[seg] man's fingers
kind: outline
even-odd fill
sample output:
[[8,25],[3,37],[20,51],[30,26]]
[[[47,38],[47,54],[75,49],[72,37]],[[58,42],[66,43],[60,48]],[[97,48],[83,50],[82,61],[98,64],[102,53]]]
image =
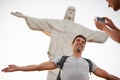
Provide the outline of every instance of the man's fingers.
[[6,72],[8,69],[8,67],[3,69],[2,68],[2,72]]
[[9,66],[8,64],[9,67],[14,66],[10,64]]

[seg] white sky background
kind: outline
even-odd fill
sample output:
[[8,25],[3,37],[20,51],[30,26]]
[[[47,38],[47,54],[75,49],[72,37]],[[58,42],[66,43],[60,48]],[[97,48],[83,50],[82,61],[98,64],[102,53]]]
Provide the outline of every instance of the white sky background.
[[[59,19],[63,19],[66,11],[67,7],[72,5],[72,6],[76,7],[76,11],[75,22],[83,25],[90,29],[97,30],[94,24],[94,22],[93,18],[96,16],[101,16],[99,17],[105,16],[111,18],[116,25],[120,28],[120,11],[115,12],[110,8],[107,7],[107,3],[106,0],[0,0],[0,70],[7,66],[9,64],[15,64],[20,66],[34,64],[38,64],[48,60],[47,51],[49,46],[50,38],[41,32],[39,31],[34,31],[29,29],[25,22],[25,20],[14,16],[9,13],[12,12],[18,11],[22,13],[32,17],[43,18]],[[117,43],[110,38],[103,44],[91,43],[87,43],[85,50],[83,53],[83,57],[85,57],[89,58],[94,61],[97,65],[110,73],[119,77],[120,77],[120,44]],[[6,73],[0,72],[0,80],[46,80],[47,72],[48,71],[44,71],[40,72],[18,72]],[[95,80],[103,80],[102,78],[94,77],[96,76],[92,75],[92,79]]]

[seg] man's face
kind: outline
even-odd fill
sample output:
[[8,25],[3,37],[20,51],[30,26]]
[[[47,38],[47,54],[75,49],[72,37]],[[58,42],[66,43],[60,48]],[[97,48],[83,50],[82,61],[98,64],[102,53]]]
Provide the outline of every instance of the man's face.
[[112,9],[115,11],[116,11],[120,9],[120,0],[106,0],[108,3],[108,7],[114,8]]
[[76,38],[73,44],[72,43],[73,49],[74,51],[79,52],[83,50],[85,46],[86,42],[85,39],[81,38],[83,37],[79,37],[77,38]]
[[74,18],[75,14],[75,8],[73,7],[69,7],[67,10],[66,16],[69,17]]

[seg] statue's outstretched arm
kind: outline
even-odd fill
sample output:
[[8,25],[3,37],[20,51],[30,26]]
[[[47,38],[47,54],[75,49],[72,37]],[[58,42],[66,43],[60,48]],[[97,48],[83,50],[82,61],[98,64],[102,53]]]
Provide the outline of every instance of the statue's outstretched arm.
[[22,18],[26,18],[25,15],[19,12],[11,12],[12,15]]

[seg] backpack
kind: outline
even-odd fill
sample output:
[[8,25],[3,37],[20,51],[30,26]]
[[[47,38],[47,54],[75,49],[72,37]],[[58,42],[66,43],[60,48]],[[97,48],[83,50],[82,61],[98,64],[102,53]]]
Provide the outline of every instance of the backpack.
[[[63,67],[64,63],[69,56],[62,56],[60,60],[57,64],[58,65],[60,65],[60,69],[58,75],[57,74],[57,79],[55,80],[61,80],[60,73],[61,75],[61,71]],[[89,69],[90,75],[92,72],[92,68],[93,64],[91,60],[86,58],[82,58],[85,59],[89,64]]]

